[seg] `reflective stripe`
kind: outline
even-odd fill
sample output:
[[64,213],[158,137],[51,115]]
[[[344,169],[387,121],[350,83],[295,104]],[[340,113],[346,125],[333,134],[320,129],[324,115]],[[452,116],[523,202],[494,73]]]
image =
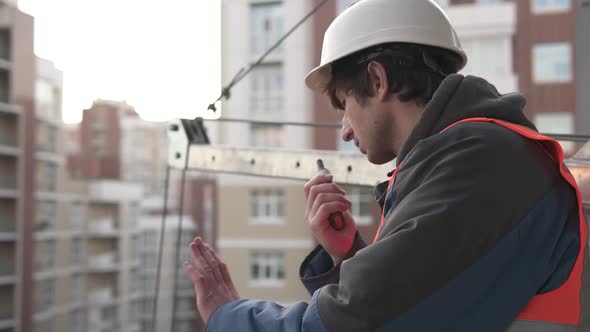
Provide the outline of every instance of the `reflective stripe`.
[[[385,215],[388,211],[386,210],[390,210],[386,207],[386,203],[385,203],[382,211],[381,217],[381,221],[373,240],[373,243],[377,242],[378,239],[381,231],[384,225],[385,219]],[[398,172],[401,168],[403,161],[394,171],[393,175],[392,176],[389,181],[386,193],[386,197],[385,202],[388,200],[388,195],[393,194],[390,192]]]
[[578,328],[575,326],[563,324],[545,322],[525,320],[517,319],[505,332],[577,332]]

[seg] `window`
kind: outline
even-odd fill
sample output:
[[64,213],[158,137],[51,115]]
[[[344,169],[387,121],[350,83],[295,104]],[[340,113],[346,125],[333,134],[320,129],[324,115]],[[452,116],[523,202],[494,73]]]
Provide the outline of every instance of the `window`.
[[82,276],[79,274],[75,274],[70,277],[70,286],[69,284],[71,300],[73,302],[80,302],[82,298]]
[[11,101],[11,96],[10,98],[11,90],[11,82],[10,71],[4,70],[5,69],[0,69],[0,103],[10,103]]
[[57,142],[57,128],[46,124],[40,121],[37,121],[36,130],[36,148],[41,151],[50,152],[56,152]]
[[37,176],[36,180],[37,190],[47,192],[52,192],[56,190],[56,182],[58,174],[57,171],[57,166],[53,164],[48,163],[39,161],[37,164],[36,174]]
[[[284,32],[284,15],[282,2],[274,2],[270,3],[251,4],[251,48],[253,55],[258,55],[265,51],[277,42]],[[282,47],[280,45],[274,52],[281,51]]]
[[108,322],[113,322],[117,321],[118,317],[117,308],[116,304],[112,306],[102,308],[101,311],[102,320]]
[[195,321],[193,320],[181,320],[183,321],[178,321],[176,324],[176,330],[180,332],[192,332],[197,330],[196,326],[197,326]]
[[129,321],[132,322],[138,320],[140,312],[140,302],[139,300],[135,300],[131,302],[129,306]]
[[70,208],[70,223],[73,228],[79,228],[83,225],[85,210],[85,206],[81,203],[83,202],[75,201],[71,203]]
[[143,248],[139,248],[145,251],[144,247],[145,248],[157,247],[159,244],[159,238],[157,232],[153,231],[145,231],[142,236],[143,240]]
[[70,331],[73,332],[80,332],[85,331],[83,324],[82,310],[80,309],[76,309],[70,313]]
[[152,314],[154,302],[154,298],[146,298],[141,301],[141,312],[148,314]]
[[4,28],[0,28],[0,59],[2,59],[10,61],[11,59],[11,30],[6,27],[2,27]]
[[250,262],[250,287],[283,287],[285,283],[285,266],[283,253],[277,252],[269,252],[263,253],[259,252],[251,253]]
[[190,313],[195,312],[196,308],[195,303],[192,298],[179,298],[176,300],[177,306],[176,305],[177,312],[179,312]]
[[76,309],[70,313],[70,319],[69,323],[70,331],[74,332],[83,331],[83,320],[82,313],[81,309]]
[[82,240],[78,238],[73,238],[71,244],[71,249],[70,253],[71,257],[71,264],[73,265],[77,265],[81,264],[83,255],[83,245]]
[[489,78],[493,81],[496,78],[506,77],[512,74],[511,61],[511,42],[509,38],[495,37],[483,37],[479,38],[465,38],[462,42],[463,48],[470,58],[466,66],[462,71],[463,74],[475,75]]
[[36,271],[38,272],[46,270],[55,268],[56,246],[56,240],[48,240],[39,243],[38,248],[35,255],[36,261]]
[[569,0],[532,0],[531,3],[532,8],[532,12],[536,14],[551,13],[568,11],[571,5]]
[[140,289],[144,292],[153,292],[155,285],[156,280],[155,275],[149,274],[143,274],[139,279],[140,285]]
[[351,187],[348,192],[349,192],[348,198],[350,199],[352,203],[350,211],[354,218],[357,225],[370,225],[372,221],[373,217],[373,210],[371,202],[372,198],[368,190],[364,188],[356,187]]
[[251,84],[250,107],[250,112],[259,114],[280,113],[283,108],[284,82],[283,66],[280,64],[274,63],[276,64],[265,64],[258,67],[252,72]]
[[250,223],[257,224],[280,224],[284,223],[284,195],[282,190],[278,189],[258,189],[250,191],[250,203],[251,207],[250,216]]
[[129,257],[131,260],[135,260],[139,258],[139,250],[138,252],[140,238],[139,240],[139,235],[132,235],[129,242]]
[[536,44],[533,49],[533,81],[537,83],[549,83],[568,82],[572,80],[572,58],[571,45],[568,43],[545,43],[545,44]]
[[285,140],[284,127],[280,125],[273,125],[269,126],[251,125],[251,131],[250,142],[252,146],[259,147],[279,147],[285,144]]
[[140,260],[141,258],[141,266],[142,266],[147,269],[156,269],[157,267],[157,252],[148,252],[142,254]]
[[478,0],[478,3],[483,4],[496,4],[504,2],[503,0]]
[[45,311],[50,309],[53,304],[54,300],[55,290],[55,278],[50,278],[52,279],[47,279],[39,282],[35,284],[36,290],[36,312],[40,312]]
[[141,322],[141,331],[144,332],[149,332],[154,331],[151,320],[149,321],[145,321],[145,320]]
[[59,93],[57,93],[55,88],[50,82],[41,79],[36,81],[36,85],[35,94],[36,92],[37,113],[42,114],[50,118],[54,118],[59,115],[57,114],[59,110],[55,108],[59,106],[58,101],[59,97]]
[[55,318],[50,318],[45,320],[37,322],[35,325],[35,332],[51,332],[55,331]]
[[45,231],[50,229],[54,227],[57,216],[57,206],[55,202],[45,201],[38,201],[37,205],[36,218],[36,227],[35,225],[37,231]]

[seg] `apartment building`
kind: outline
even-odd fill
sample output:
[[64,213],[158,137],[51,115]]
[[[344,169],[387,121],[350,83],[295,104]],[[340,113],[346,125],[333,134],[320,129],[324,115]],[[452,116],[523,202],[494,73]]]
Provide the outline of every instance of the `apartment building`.
[[141,185],[125,182],[110,180],[93,180],[88,182],[88,200],[86,211],[85,240],[83,244],[83,250],[87,258],[85,288],[87,299],[87,331],[136,331],[141,327],[131,313],[138,310],[134,295],[138,286],[135,274],[141,264],[138,254],[134,251],[135,245],[134,240],[138,235],[138,226],[143,189]]
[[79,129],[79,154],[68,156],[68,168],[71,174],[76,177],[85,178],[121,179],[121,136],[122,132],[121,127],[121,123],[124,118],[138,116],[133,107],[124,102],[120,102],[105,100],[95,100],[91,108],[83,111],[83,117]]
[[[590,128],[589,124],[576,121],[576,68],[575,64],[576,42],[576,11],[578,1],[572,0],[552,0],[544,1],[534,0],[526,1],[516,1],[518,12],[518,27],[515,42],[515,69],[518,73],[520,78],[519,90],[528,98],[527,114],[535,123],[541,132],[547,132],[569,134],[576,132],[587,132]],[[579,110],[587,114],[589,110]]]
[[146,194],[157,194],[163,191],[165,183],[165,166],[167,162],[167,135],[165,123],[149,122],[144,120],[137,116],[127,116],[120,119],[120,149],[121,156],[120,160],[121,164],[120,169],[121,180],[135,182],[143,184]]
[[35,101],[36,61],[33,52],[33,18],[19,11],[12,2],[0,1],[0,253],[0,331],[32,331],[33,293],[33,259],[34,244],[35,191],[34,183],[35,175]]
[[63,194],[63,187],[66,181],[64,169],[65,162],[61,134],[62,74],[49,60],[37,59],[37,77],[35,85],[36,104],[35,121],[35,198],[34,237],[35,241],[34,260],[34,277],[32,286],[34,307],[33,312],[34,330],[55,330],[55,326],[69,321],[71,314],[80,304],[79,300],[65,295],[59,291],[68,287],[69,280],[81,275],[81,267],[77,265],[70,265],[70,261],[59,252],[67,251],[72,240],[81,237],[79,229],[74,229],[70,223],[70,219],[65,217],[61,212],[68,208],[69,198]]
[[[117,214],[123,201],[116,199],[108,204],[95,202],[94,196],[88,191],[88,210],[92,205],[98,216],[86,215],[87,231],[86,254],[90,262],[93,258],[105,267],[96,271],[89,269],[86,274],[86,289],[88,293],[88,328],[96,331],[123,330],[152,331],[153,309],[159,240],[163,211],[167,155],[168,148],[166,124],[144,121],[138,116],[133,107],[123,102],[97,100],[85,111],[80,125],[67,127],[64,134],[71,140],[79,143],[66,145],[68,153],[68,170],[76,180],[84,182],[91,187],[97,183],[109,183],[110,189],[103,190],[104,194],[134,189],[135,201],[127,200],[126,217]],[[214,196],[216,192],[216,185],[213,179],[192,173],[185,175],[183,212],[179,211],[181,171],[171,169],[168,185],[167,219],[164,230],[165,236],[156,321],[156,330],[170,330],[173,321],[177,331],[199,331],[203,329],[203,323],[196,319],[194,290],[182,271],[178,270],[175,294],[173,279],[176,264],[175,249],[179,241],[184,259],[188,258],[188,244],[197,234],[214,240],[216,214]],[[183,234],[179,240],[176,234],[179,227],[178,216],[180,212],[183,216]],[[128,264],[123,263],[123,257],[127,257]],[[108,217],[100,217],[101,212]]]

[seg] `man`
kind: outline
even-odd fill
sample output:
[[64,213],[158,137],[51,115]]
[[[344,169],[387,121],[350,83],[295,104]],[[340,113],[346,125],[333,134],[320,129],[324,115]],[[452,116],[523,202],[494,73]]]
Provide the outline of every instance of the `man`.
[[[286,308],[271,302],[239,299],[225,266],[199,238],[191,243],[194,267],[186,262],[185,270],[195,283],[198,305],[209,331],[505,331],[590,331],[590,275],[588,267],[587,230],[579,191],[562,162],[563,155],[557,142],[538,134],[522,112],[525,102],[520,94],[500,95],[491,84],[480,78],[455,74],[468,61],[445,14],[434,2],[425,0],[362,0],[345,11],[326,30],[321,65],[310,73],[305,82],[312,90],[326,93],[336,108],[344,112],[343,140],[353,140],[371,163],[382,164],[397,158],[397,167],[388,182],[374,190],[383,208],[382,221],[373,243],[368,245],[358,235],[344,191],[332,182],[331,176],[316,176],[304,186],[308,198],[306,218],[319,245],[303,262],[299,275],[312,296],[309,304],[302,302]],[[347,220],[346,228],[337,232],[328,225],[328,215],[342,210]]]

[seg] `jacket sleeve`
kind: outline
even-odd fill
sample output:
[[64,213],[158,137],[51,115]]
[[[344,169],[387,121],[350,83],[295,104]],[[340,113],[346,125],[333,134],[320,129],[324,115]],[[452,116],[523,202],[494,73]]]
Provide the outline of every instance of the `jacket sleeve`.
[[[320,317],[317,302],[320,288],[328,284],[338,284],[341,263],[334,266],[331,257],[322,247],[318,245],[308,256],[301,265],[300,276],[303,283],[312,296],[310,303],[300,302],[288,307],[284,307],[274,302],[243,299],[226,304],[216,311],[208,323],[207,331],[241,331],[245,332],[280,331],[289,331],[320,332],[327,331]],[[359,250],[366,246],[358,232],[353,245],[345,257],[350,258]]]
[[226,304],[219,308],[211,317],[207,325],[207,332],[225,332],[229,331],[252,332],[274,332],[278,331],[291,332],[324,332],[328,331],[320,318],[317,303],[319,291],[315,291],[309,304],[302,302],[297,303],[288,307],[284,307],[276,303],[268,301],[260,301],[243,299]]
[[[306,258],[302,263],[300,267],[300,278],[304,286],[312,296],[319,288],[329,284],[338,284],[340,277],[340,269],[342,262],[334,266],[332,258],[322,246],[317,246]],[[358,232],[351,248],[344,258],[348,259],[356,254],[361,249],[367,246]]]

